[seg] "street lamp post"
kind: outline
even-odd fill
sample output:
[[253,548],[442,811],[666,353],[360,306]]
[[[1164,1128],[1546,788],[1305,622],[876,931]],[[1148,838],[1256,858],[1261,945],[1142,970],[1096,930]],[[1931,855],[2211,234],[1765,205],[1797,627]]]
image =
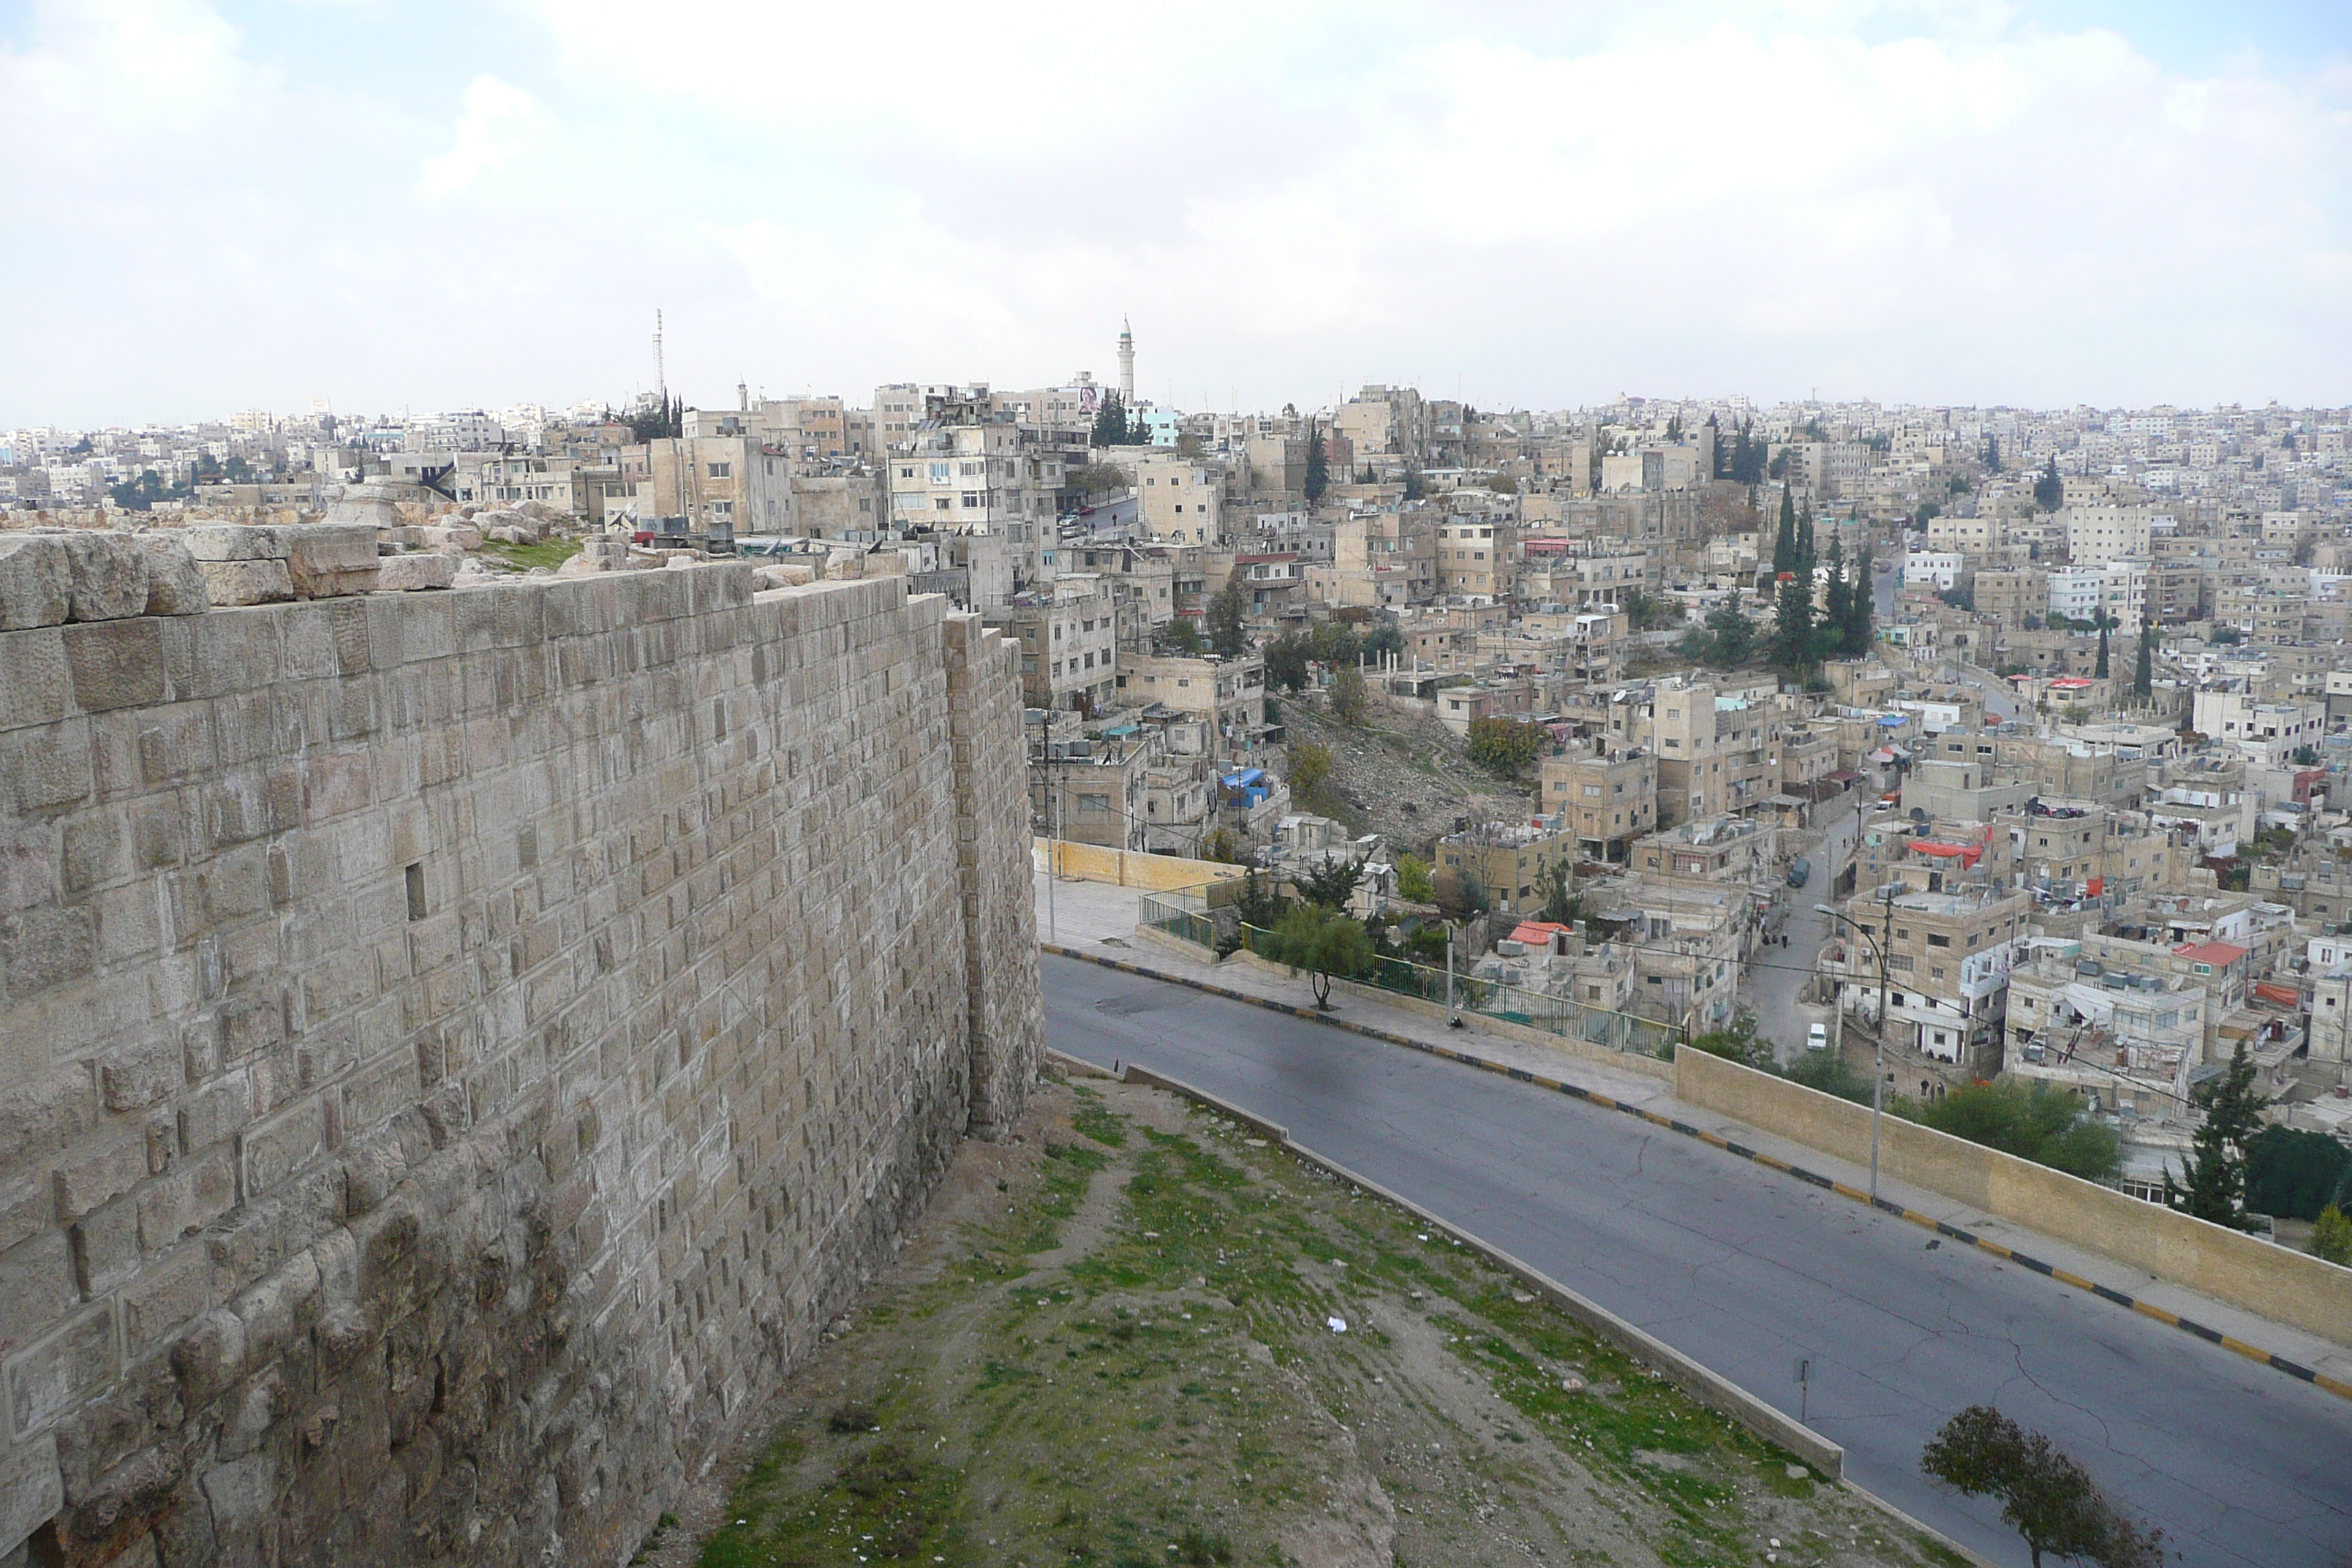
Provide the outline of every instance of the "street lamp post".
[[[1871,1158],[1870,1194],[1874,1206],[1878,1203],[1885,1070],[1885,1044],[1888,1027],[1889,958],[1884,941],[1892,934],[1891,913],[1895,885],[1890,882],[1883,890],[1885,918],[1880,937],[1874,938],[1868,930],[1826,903],[1816,904],[1815,910],[1851,928],[1858,937],[1870,943],[1879,974],[1879,1007],[1874,1055]],[[1841,1039],[1843,1026],[1840,1008]]]

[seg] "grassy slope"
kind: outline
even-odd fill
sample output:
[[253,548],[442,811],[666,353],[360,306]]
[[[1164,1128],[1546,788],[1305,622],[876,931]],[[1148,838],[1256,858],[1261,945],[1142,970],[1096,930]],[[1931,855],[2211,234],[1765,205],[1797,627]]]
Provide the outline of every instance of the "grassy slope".
[[1946,1560],[1871,1509],[1680,1394],[1404,1214],[1300,1166],[1230,1123],[1141,1088],[1084,1082],[1045,1090],[1021,1148],[985,1152],[994,1173],[944,1192],[919,1244],[844,1338],[825,1347],[785,1393],[786,1417],[761,1447],[700,1552],[704,1568],[772,1568],[891,1562],[1005,1564],[1437,1564],[1543,1562],[1611,1563],[1908,1563]]

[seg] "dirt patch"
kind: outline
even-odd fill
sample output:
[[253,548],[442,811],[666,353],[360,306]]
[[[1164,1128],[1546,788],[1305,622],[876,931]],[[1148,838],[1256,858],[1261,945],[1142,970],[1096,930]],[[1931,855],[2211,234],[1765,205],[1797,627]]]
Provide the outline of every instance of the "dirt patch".
[[1247,1129],[1142,1087],[1087,1079],[1041,1089],[1014,1144],[966,1146],[915,1240],[834,1340],[778,1395],[773,1420],[641,1556],[646,1563],[733,1568],[829,1568],[887,1563],[1024,1565],[1252,1564],[1334,1568],[1522,1563],[1916,1563],[1940,1560],[1879,1513],[1675,1391],[1412,1217],[1254,1141]]
[[1517,786],[1467,761],[1465,742],[1434,718],[1372,706],[1361,726],[1346,726],[1300,699],[1284,699],[1283,716],[1291,742],[1312,741],[1330,747],[1336,760],[1330,793],[1352,832],[1381,832],[1391,844],[1425,857],[1433,837],[1454,831],[1456,820],[1466,816],[1475,823],[1524,819],[1538,808],[1533,783]]

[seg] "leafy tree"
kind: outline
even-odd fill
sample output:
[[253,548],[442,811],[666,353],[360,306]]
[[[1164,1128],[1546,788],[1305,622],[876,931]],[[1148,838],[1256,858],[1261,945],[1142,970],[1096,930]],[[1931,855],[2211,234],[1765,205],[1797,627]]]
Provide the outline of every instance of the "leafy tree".
[[1241,577],[1237,572],[1228,576],[1224,584],[1212,599],[1205,613],[1209,642],[1213,650],[1223,658],[1239,658],[1247,647],[1244,626],[1249,606]]
[[1328,487],[1328,470],[1326,443],[1318,426],[1310,425],[1310,429],[1303,490],[1310,505],[1319,502]]
[[2103,623],[2099,629],[2095,677],[2103,679],[2108,678],[2110,669],[2108,628]]
[[1285,633],[1264,647],[1263,655],[1265,675],[1269,686],[1276,685],[1294,692],[1301,689],[1307,684],[1311,671],[1309,641],[1305,634],[1295,631]]
[[1679,444],[1683,439],[1683,425],[1680,414],[1670,416],[1665,436],[1668,444]]
[[1736,591],[1709,612],[1704,623],[1701,657],[1705,662],[1717,668],[1732,668],[1746,663],[1755,653],[1758,637],[1757,627],[1740,607]]
[[2217,645],[2237,645],[2242,643],[2243,634],[2237,626],[2217,626],[2212,630],[2210,640]]
[[1130,438],[1130,428],[1122,397],[1116,392],[1108,392],[1101,399],[1092,434],[1092,442],[1097,447],[1136,444]]
[[1309,650],[1313,658],[1330,665],[1353,664],[1359,657],[1361,644],[1354,629],[1345,622],[1333,617],[1326,617],[1314,621],[1309,629]]
[[1318,800],[1331,781],[1335,764],[1334,754],[1328,746],[1314,742],[1300,742],[1288,746],[1286,752],[1288,781],[1294,797],[1310,801]]
[[1377,659],[1393,655],[1401,658],[1406,647],[1405,638],[1400,626],[1393,617],[1382,616],[1361,638],[1361,652]]
[[1397,864],[1398,893],[1406,900],[1418,903],[1431,903],[1435,900],[1431,864],[1408,852],[1400,857]]
[[1692,1037],[1689,1042],[1693,1048],[1760,1071],[1774,1072],[1773,1041],[1759,1034],[1754,1016],[1741,1011],[1722,1028]]
[[2185,1186],[2177,1184],[2168,1167],[2164,1183],[2168,1205],[2200,1218],[2234,1228],[2246,1228],[2241,1209],[2245,1189],[2247,1153],[2270,1100],[2256,1089],[2257,1070],[2243,1042],[2238,1043],[2226,1071],[2192,1090],[2192,1099],[2205,1117],[2192,1137],[2191,1160]]
[[1219,827],[1211,833],[1202,840],[1199,858],[1204,860],[1226,864],[1237,864],[1240,849],[1238,837],[1229,827]]
[[1581,921],[1581,900],[1571,894],[1569,888],[1570,870],[1569,861],[1564,858],[1553,866],[1543,879],[1545,900],[1540,917],[1544,921],[1577,927]]
[[1427,481],[1418,468],[1407,468],[1404,476],[1404,499],[1409,500],[1423,499],[1427,493]]
[[1997,436],[1988,435],[1981,460],[1990,474],[2000,474],[2002,470],[2002,460]]
[[1813,649],[1813,609],[1811,582],[1801,575],[1792,575],[1779,584],[1772,646],[1772,662],[1793,674],[1800,674],[1811,666]]
[[2012,1079],[1963,1087],[1937,1100],[1899,1100],[1895,1113],[1947,1133],[2086,1179],[2096,1180],[2111,1176],[2120,1168],[2120,1146],[2115,1132],[2088,1116],[2075,1097],[2036,1083],[2031,1089]]
[[1066,469],[1066,481],[1070,488],[1090,496],[1127,488],[1129,481],[1125,471],[1113,463],[1088,463]]
[[1990,1496],[2001,1501],[2001,1519],[2022,1537],[2035,1568],[2041,1568],[2045,1553],[2111,1568],[2155,1568],[2162,1560],[2162,1531],[2138,1525],[2100,1489],[2082,1465],[2058,1449],[2045,1435],[2027,1429],[1989,1405],[1964,1408],[1947,1422],[1925,1447],[1920,1462],[1923,1472],[1969,1497]]
[[1360,724],[1364,719],[1368,701],[1368,683],[1360,671],[1353,666],[1344,666],[1334,674],[1330,690],[1331,712],[1344,723],[1352,726]]
[[2352,1267],[2352,1217],[2347,1217],[2340,1207],[2330,1204],[2318,1216],[2306,1245],[2307,1254],[2340,1266]]
[[1633,588],[1621,593],[1618,597],[1619,607],[1627,616],[1630,626],[1635,630],[1652,629],[1665,620],[1669,612],[1664,603],[1640,588]]
[[1470,761],[1508,778],[1516,776],[1538,757],[1549,738],[1549,732],[1537,724],[1500,716],[1474,718],[1469,725],[1467,752]]
[[658,398],[627,416],[625,422],[630,426],[632,442],[639,444],[656,439],[681,438],[684,432],[682,394],[665,400]]
[[2054,452],[2050,457],[2044,468],[2034,483],[2032,494],[2036,504],[2045,511],[2056,511],[2064,502],[2064,485],[2059,473]]
[[2280,1217],[2315,1219],[2325,1208],[2352,1202],[2352,1151],[2326,1133],[2298,1130],[2274,1124],[2262,1129],[2247,1149],[2246,1205],[2255,1212]]
[[1258,876],[1255,867],[1245,869],[1233,906],[1239,920],[1246,925],[1269,931],[1280,919],[1288,902]]
[[1790,1081],[1859,1104],[1869,1105],[1873,1100],[1871,1079],[1849,1064],[1839,1051],[1827,1049],[1801,1052],[1786,1070],[1785,1075]]
[[1974,607],[1972,586],[1963,586],[1957,584],[1950,587],[1938,590],[1937,596],[1940,601],[1948,605],[1973,613]]
[[225,461],[225,477],[232,484],[247,483],[253,477],[253,470],[242,456],[233,454]]
[[1293,883],[1302,900],[1307,903],[1334,910],[1344,910],[1360,883],[1364,869],[1363,861],[1344,861],[1327,858],[1315,870],[1303,877],[1293,877]]
[[1261,949],[1265,957],[1309,975],[1318,1010],[1329,1010],[1330,979],[1350,977],[1370,967],[1375,955],[1370,939],[1361,922],[1336,910],[1310,903],[1299,906],[1285,915]]
[[2132,688],[2135,697],[2147,701],[2152,695],[2153,647],[2155,629],[2152,622],[2143,621]]
[[1175,653],[1196,657],[1204,651],[1206,646],[1198,626],[1192,618],[1180,616],[1171,620],[1160,632],[1160,637],[1165,646]]

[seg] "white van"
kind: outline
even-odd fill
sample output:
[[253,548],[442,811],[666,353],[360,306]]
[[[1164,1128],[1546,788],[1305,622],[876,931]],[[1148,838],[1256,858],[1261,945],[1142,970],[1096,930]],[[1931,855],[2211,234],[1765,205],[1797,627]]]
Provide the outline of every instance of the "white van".
[[1812,1050],[1825,1050],[1829,1044],[1826,1026],[1819,1021],[1811,1026],[1808,1039],[1808,1049]]

